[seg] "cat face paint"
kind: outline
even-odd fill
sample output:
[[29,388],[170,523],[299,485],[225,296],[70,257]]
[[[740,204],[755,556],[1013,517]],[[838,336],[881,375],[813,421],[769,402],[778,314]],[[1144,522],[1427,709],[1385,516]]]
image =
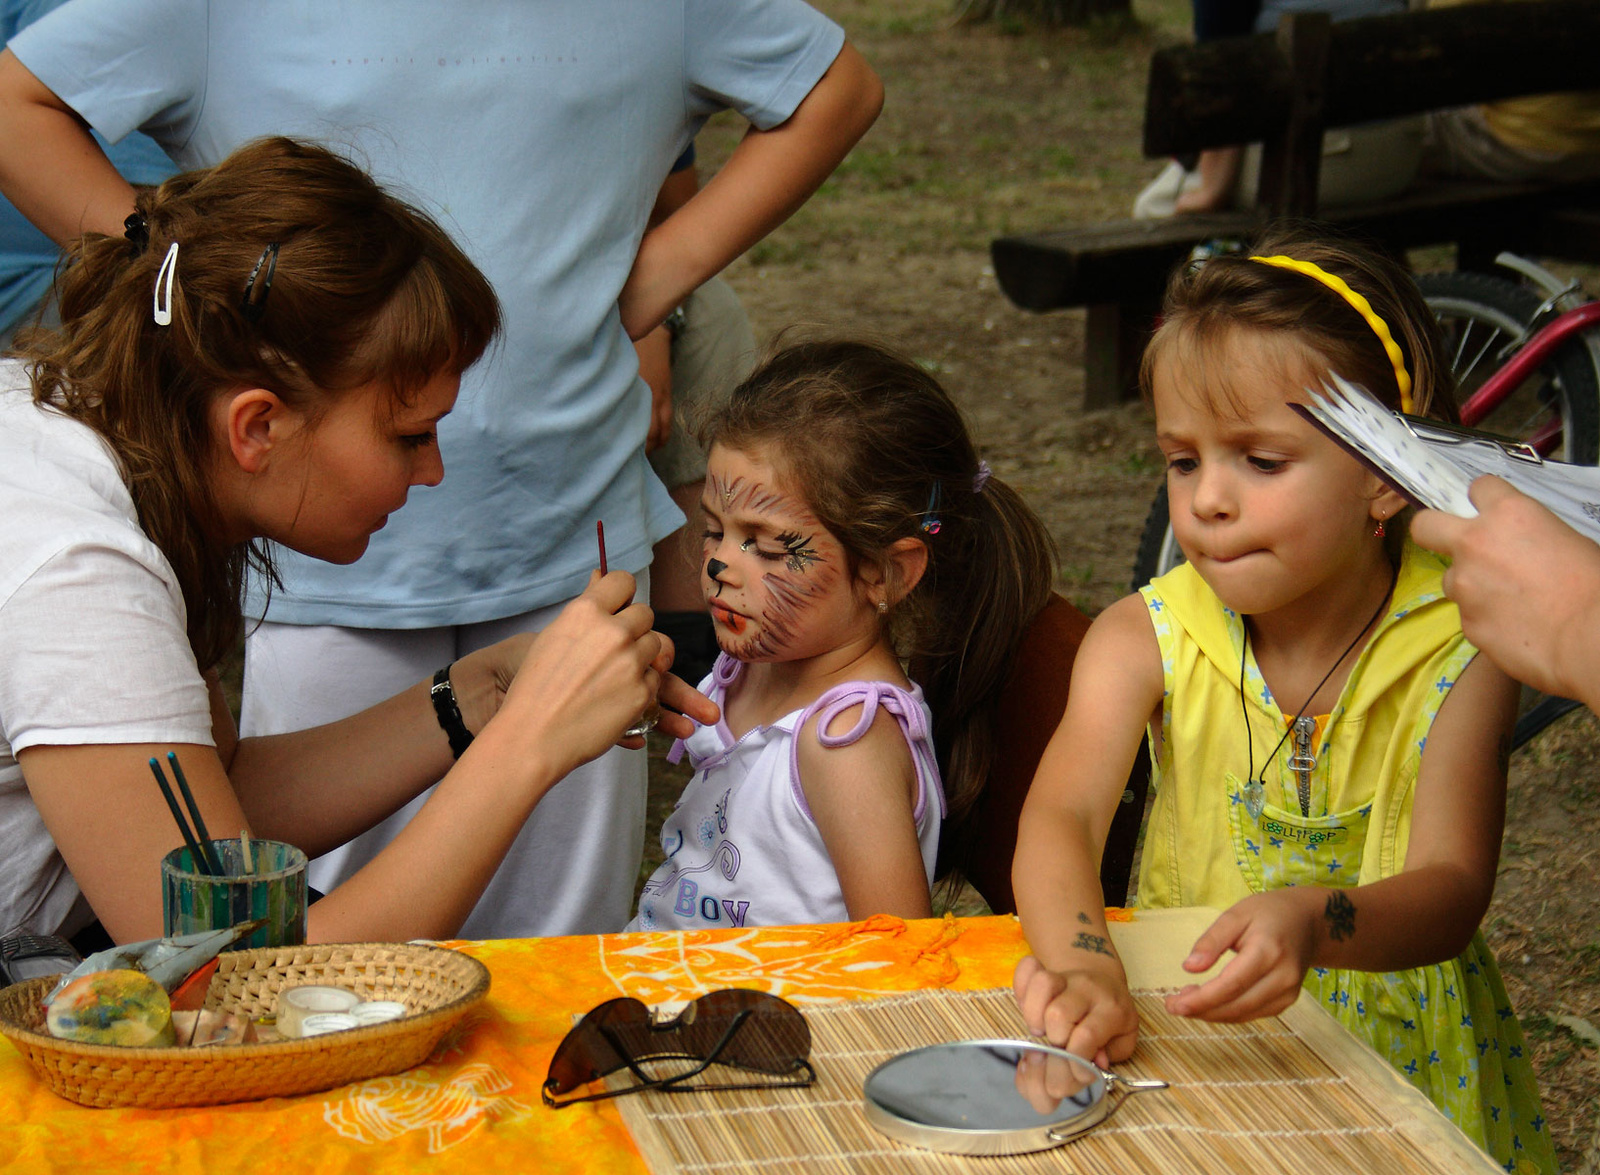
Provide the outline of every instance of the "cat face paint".
[[843,549],[819,522],[799,496],[782,487],[780,477],[760,452],[748,453],[715,446],[710,457],[703,506],[707,524],[703,540],[703,587],[722,650],[743,661],[790,661],[812,656],[838,645],[842,621],[859,608],[848,577]]

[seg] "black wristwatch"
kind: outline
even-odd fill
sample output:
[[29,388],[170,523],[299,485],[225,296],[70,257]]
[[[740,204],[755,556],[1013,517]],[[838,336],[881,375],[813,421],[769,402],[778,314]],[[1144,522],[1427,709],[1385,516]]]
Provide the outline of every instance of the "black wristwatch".
[[447,664],[435,673],[430,690],[430,696],[440,726],[446,733],[453,756],[458,759],[471,743],[474,737],[464,723],[450,678],[451,665]]

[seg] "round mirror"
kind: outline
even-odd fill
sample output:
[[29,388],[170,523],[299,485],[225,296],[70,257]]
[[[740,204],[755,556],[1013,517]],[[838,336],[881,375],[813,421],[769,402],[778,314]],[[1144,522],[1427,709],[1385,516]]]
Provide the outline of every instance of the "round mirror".
[[893,1139],[929,1149],[971,1155],[1013,1155],[1055,1147],[1088,1129],[1109,1113],[1108,1075],[1087,1060],[1050,1046],[1015,1040],[975,1040],[924,1047],[896,1056],[870,1072],[863,1086],[867,1119]]

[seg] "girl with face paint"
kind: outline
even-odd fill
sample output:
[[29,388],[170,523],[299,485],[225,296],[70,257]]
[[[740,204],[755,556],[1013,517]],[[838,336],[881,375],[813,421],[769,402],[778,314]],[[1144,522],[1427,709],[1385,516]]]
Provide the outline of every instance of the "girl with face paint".
[[763,364],[701,430],[710,456],[703,498],[702,585],[723,655],[701,688],[722,706],[723,719],[681,742],[697,771],[661,832],[667,859],[644,888],[634,929],[746,926],[860,919],[876,913],[926,917],[941,842],[969,813],[989,766],[989,711],[1021,631],[1049,597],[1054,554],[1039,520],[979,460],[957,409],[937,382],[915,365],[871,345],[837,342],[793,345]]

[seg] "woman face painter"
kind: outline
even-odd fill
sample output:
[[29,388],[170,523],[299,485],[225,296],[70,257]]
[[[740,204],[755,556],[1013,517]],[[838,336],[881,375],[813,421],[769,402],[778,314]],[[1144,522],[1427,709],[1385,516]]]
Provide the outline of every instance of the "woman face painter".
[[[403,939],[454,934],[533,806],[569,769],[607,749],[656,698],[705,721],[716,709],[664,672],[670,658],[625,572],[597,578],[549,630],[477,651],[370,711],[311,731],[239,741],[217,684],[216,666],[240,638],[239,590],[247,567],[272,580],[272,543],[338,563],[354,561],[414,487],[435,486],[445,474],[435,427],[454,406],[460,374],[482,356],[499,330],[499,307],[486,280],[435,223],[326,150],[280,138],[247,145],[213,168],[177,176],[143,193],[122,237],[85,234],[59,276],[61,328],[22,335],[20,351],[0,362],[0,863],[0,928],[72,935],[98,918],[116,940],[142,939],[161,932],[158,861],[179,839],[146,763],[176,749],[211,831],[288,840],[313,855],[369,827],[443,776],[417,822],[364,870],[310,909],[312,939]],[[662,725],[687,735],[688,719],[668,713]]]

